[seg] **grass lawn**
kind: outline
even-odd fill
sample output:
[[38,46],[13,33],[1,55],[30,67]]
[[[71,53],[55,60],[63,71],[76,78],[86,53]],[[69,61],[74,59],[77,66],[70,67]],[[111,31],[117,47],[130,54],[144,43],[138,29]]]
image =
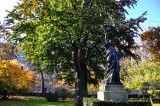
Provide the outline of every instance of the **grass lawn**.
[[[20,97],[22,98],[18,97],[18,99],[3,100],[0,100],[0,106],[73,106],[73,102],[48,102],[45,98],[41,97]],[[160,102],[159,104],[157,103],[158,104],[153,104],[153,106],[160,106]]]
[[73,106],[73,102],[48,102],[45,98],[41,97],[23,97],[22,99],[18,99],[4,100],[0,100],[0,106]]

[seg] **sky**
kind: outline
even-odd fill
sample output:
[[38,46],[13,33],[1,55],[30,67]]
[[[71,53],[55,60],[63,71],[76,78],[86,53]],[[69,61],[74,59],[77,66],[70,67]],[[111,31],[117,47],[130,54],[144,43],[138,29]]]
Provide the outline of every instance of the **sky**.
[[160,26],[160,0],[139,0],[137,3],[137,4],[134,8],[128,9],[127,10],[129,14],[129,16],[127,16],[127,19],[132,18],[136,18],[140,16],[140,15],[146,11],[147,11],[147,15],[145,17],[148,19],[142,24],[141,25],[141,26],[144,30],[147,29],[148,26]]
[[16,5],[18,0],[0,0],[0,21],[3,22],[5,16],[7,15],[6,10],[12,10],[14,5]]
[[[149,15],[146,15],[147,21],[146,21],[142,24],[141,25],[143,29],[147,29],[148,26],[160,26],[160,0],[139,0],[137,3],[137,4],[134,8],[128,9],[127,10],[129,14],[126,18],[128,19],[131,18],[136,18],[140,16],[143,12],[148,11],[147,14]],[[18,0],[0,0],[0,21],[3,22],[4,18],[5,17],[7,13],[6,14],[5,10],[9,10],[13,9],[13,5],[16,5]]]

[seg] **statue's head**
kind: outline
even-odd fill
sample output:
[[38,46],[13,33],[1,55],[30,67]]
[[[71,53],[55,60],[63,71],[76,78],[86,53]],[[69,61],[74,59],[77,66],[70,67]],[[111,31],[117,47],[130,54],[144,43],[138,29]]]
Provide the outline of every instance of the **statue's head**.
[[109,40],[109,44],[112,46],[114,46],[114,42],[111,40]]

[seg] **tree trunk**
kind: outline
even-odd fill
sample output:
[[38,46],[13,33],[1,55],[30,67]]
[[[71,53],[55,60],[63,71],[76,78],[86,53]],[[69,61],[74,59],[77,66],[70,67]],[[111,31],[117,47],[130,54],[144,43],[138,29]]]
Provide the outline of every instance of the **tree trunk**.
[[85,62],[85,49],[83,49],[81,48],[79,52],[79,49],[75,42],[72,42],[73,52],[73,56],[74,68],[76,72],[77,76],[76,75],[77,81],[76,79],[75,93],[74,102],[74,106],[83,106],[83,96],[87,96],[87,72]]
[[75,89],[75,101],[74,99],[75,103],[74,101],[74,106],[83,106],[83,97],[87,97],[88,96],[87,81],[87,71],[86,67],[84,63],[81,64],[79,63],[80,68],[79,66],[77,72],[76,70],[77,74],[77,79]]
[[85,64],[81,64],[83,65],[81,66],[83,71],[82,70],[83,74],[82,73],[83,77],[82,75],[83,79],[83,97],[87,97],[88,95],[88,90],[87,83],[88,79],[87,75],[88,77],[87,69]]
[[44,84],[44,76],[42,71],[40,72],[42,81],[41,83],[42,85],[42,93],[46,93],[45,87]]
[[9,98],[9,94],[8,94],[7,90],[2,90],[2,99],[6,99],[5,100]]
[[75,89],[75,93],[74,102],[74,106],[83,106],[83,80],[82,73],[81,72],[77,72],[77,79]]

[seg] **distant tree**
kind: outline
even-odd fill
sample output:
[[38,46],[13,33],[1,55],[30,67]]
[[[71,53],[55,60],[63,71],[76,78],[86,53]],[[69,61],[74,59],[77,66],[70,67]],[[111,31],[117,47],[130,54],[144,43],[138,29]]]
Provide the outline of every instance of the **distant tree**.
[[123,82],[126,88],[129,89],[146,90],[151,90],[154,94],[155,92],[155,90],[160,88],[160,64],[156,62],[145,61],[141,61],[138,65],[135,65],[128,68],[127,73]]
[[1,42],[0,45],[0,60],[10,60],[18,58],[17,57],[17,53],[16,46],[11,43],[7,43]]
[[160,27],[149,27],[147,31],[143,32],[141,36],[142,42],[144,46],[144,47],[150,54],[150,59],[156,61],[160,62]]
[[2,24],[1,23],[0,21],[0,60],[7,60],[16,59],[17,54],[16,47],[16,46],[9,42],[8,41],[7,35],[9,35],[9,33],[7,29],[8,28],[4,26],[6,25]]
[[7,99],[10,93],[17,93],[24,92],[30,90],[31,86],[31,85],[33,82],[32,80],[33,74],[34,73],[28,70],[26,70],[24,71],[23,69],[19,64],[17,61],[11,60],[0,60],[0,91],[3,99]]

